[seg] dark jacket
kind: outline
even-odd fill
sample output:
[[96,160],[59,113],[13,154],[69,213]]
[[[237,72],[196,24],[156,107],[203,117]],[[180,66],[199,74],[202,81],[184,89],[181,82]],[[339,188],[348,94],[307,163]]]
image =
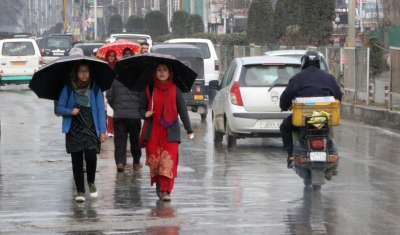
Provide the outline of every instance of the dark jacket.
[[[188,134],[193,133],[187,108],[184,98],[183,98],[181,90],[177,86],[176,90],[177,94],[176,95],[177,110],[184,127]],[[168,141],[171,142],[176,141],[181,143],[180,132],[180,122],[176,122],[168,128]],[[139,111],[140,115],[143,119],[147,119],[144,114],[148,111],[148,101],[147,97],[146,92],[142,92],[140,100]],[[143,129],[145,132],[143,139],[145,140],[149,140],[152,129],[152,122],[149,120],[146,130]]]
[[139,105],[140,97],[142,92],[138,92],[129,90],[128,88],[118,81],[114,79],[111,89],[106,92],[107,101],[113,110],[114,111],[113,118],[122,118],[137,119],[141,119],[138,109],[139,109]]
[[292,99],[299,97],[312,97],[333,96],[337,100],[341,101],[342,95],[340,88],[335,79],[334,76],[320,69],[316,66],[309,66],[303,70],[292,77],[289,81],[288,85],[282,94],[280,98],[280,106],[281,110],[285,111],[289,109],[292,104]]

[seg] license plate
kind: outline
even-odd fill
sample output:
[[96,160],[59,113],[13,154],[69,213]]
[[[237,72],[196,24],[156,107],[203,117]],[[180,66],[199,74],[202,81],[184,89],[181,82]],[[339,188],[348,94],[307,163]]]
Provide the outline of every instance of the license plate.
[[53,55],[59,56],[63,56],[65,54],[63,53],[53,53]]
[[325,162],[326,160],[326,152],[310,152],[310,161],[320,161]]
[[272,128],[270,129],[275,128],[279,128],[280,125],[282,121],[278,120],[280,121],[267,121],[263,120],[265,121],[260,121],[261,128],[265,128],[267,129]]
[[194,100],[204,100],[204,99],[203,95],[194,95]]
[[13,61],[15,62],[11,62],[11,66],[26,66],[26,63],[28,62],[18,61]]

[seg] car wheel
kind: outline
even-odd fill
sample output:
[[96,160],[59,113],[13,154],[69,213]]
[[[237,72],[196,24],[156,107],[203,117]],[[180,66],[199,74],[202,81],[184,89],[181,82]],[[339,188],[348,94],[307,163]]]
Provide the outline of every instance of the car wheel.
[[206,120],[207,116],[207,114],[201,114],[201,120]]
[[217,131],[215,126],[213,122],[213,142],[216,143],[222,143],[223,138],[223,134]]
[[235,147],[236,147],[236,137],[232,135],[228,122],[226,122],[225,128],[225,132],[226,140],[228,148]]

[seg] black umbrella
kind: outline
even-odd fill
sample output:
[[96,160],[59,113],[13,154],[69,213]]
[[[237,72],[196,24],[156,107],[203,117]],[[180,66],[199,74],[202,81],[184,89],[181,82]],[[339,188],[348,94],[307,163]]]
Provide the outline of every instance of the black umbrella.
[[131,90],[143,91],[147,85],[153,83],[152,73],[156,65],[160,63],[164,63],[171,66],[173,73],[173,80],[176,85],[180,88],[182,92],[190,92],[192,86],[194,82],[198,75],[190,68],[184,64],[176,58],[172,56],[160,54],[150,53],[140,55],[126,58],[116,62],[115,71],[118,75],[117,80],[119,81]]
[[90,76],[100,88],[103,91],[110,89],[114,80],[117,75],[108,64],[108,63],[97,58],[80,55],[73,55],[71,56],[63,56],[44,66],[34,74],[30,83],[29,86],[36,94],[40,98],[55,100],[58,100],[63,88],[71,79],[72,70],[75,63],[82,60],[88,63],[90,72]]

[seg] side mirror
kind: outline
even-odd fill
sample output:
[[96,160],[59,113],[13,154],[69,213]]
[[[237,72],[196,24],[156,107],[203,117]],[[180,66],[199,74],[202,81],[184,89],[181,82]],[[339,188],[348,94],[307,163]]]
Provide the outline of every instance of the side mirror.
[[211,89],[218,90],[219,90],[219,83],[218,85],[219,81],[217,80],[212,80],[209,82],[209,86]]

